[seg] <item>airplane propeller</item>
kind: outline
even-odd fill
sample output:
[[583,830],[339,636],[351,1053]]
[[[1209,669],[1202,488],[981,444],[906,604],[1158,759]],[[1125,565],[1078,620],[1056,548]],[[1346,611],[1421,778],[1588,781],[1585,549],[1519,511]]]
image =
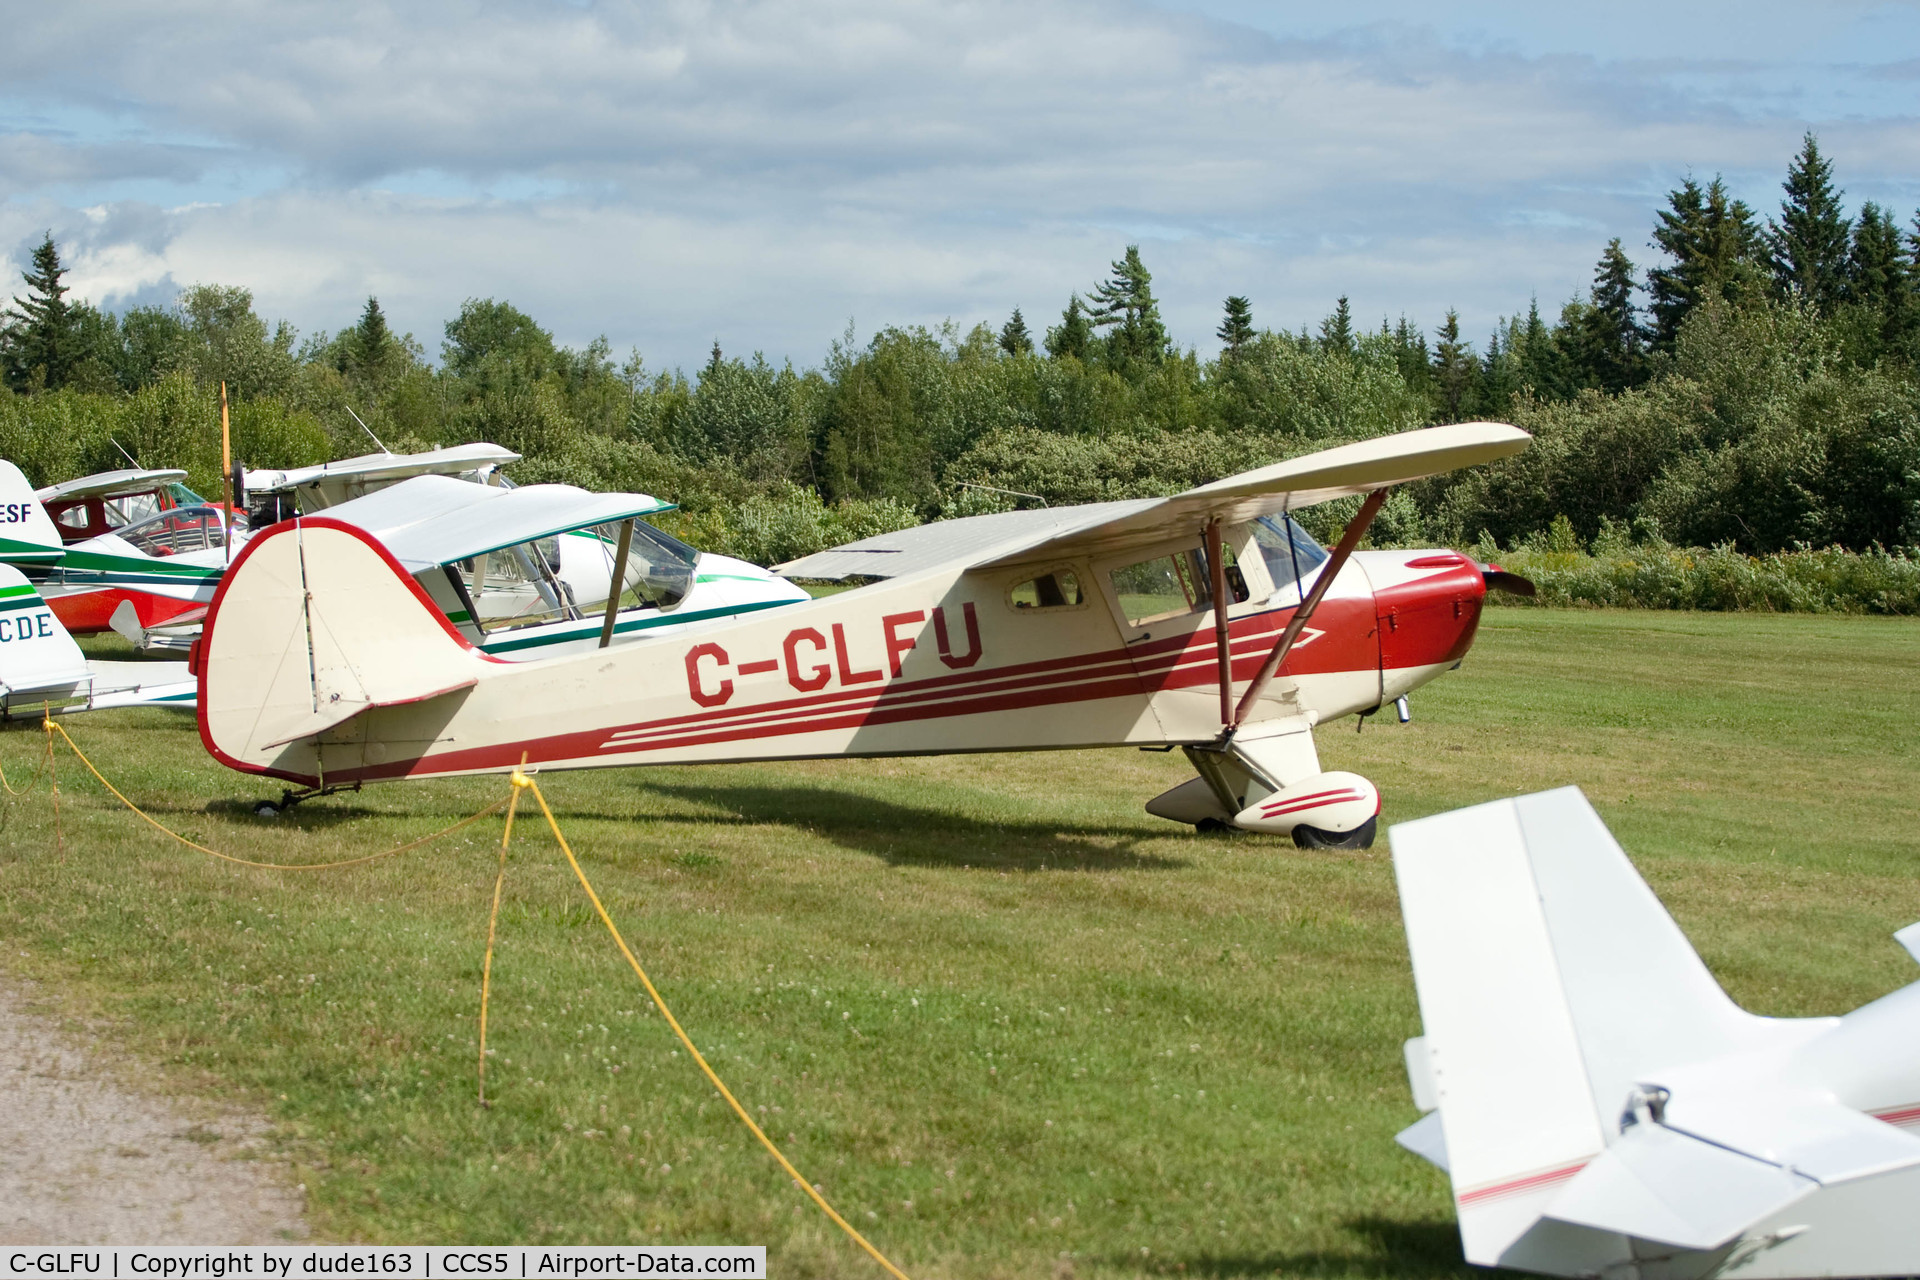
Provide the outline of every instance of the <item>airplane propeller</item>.
[[1496,564],[1480,565],[1485,587],[1490,591],[1501,591],[1532,599],[1537,593],[1536,585],[1526,577],[1506,571]]

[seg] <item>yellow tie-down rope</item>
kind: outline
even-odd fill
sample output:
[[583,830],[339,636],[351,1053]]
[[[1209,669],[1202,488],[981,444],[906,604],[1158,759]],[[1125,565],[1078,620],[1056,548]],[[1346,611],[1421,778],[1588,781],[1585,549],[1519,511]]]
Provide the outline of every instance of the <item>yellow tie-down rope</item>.
[[170,829],[143,811],[109,781],[81,750],[64,728],[47,717],[45,726],[50,736],[57,732],[88,771],[125,807],[152,827],[184,845],[214,858],[241,865],[260,869],[302,871],[338,869],[363,864],[410,851],[458,831],[498,811],[509,802],[505,799],[497,800],[474,814],[432,834],[382,852],[334,862],[285,864],[257,861],[226,854],[198,843]]
[[480,1022],[480,1097],[484,1106],[486,1014],[495,930],[514,815],[520,793],[530,789],[571,869],[608,932],[668,1025],[705,1077],[789,1177],[843,1231],[896,1280],[910,1279],[842,1216],[792,1164],[720,1078],[680,1024],[621,934],[586,876],[535,779],[518,767],[510,774],[510,794],[457,823],[430,835],[383,852],[358,858],[318,864],[280,864],[261,862],[224,854],[177,833],[144,812],[102,774],[62,726],[48,715],[42,721],[49,738],[44,767],[52,766],[52,735],[57,732],[84,766],[122,805],[155,829],[202,854],[240,865],[271,870],[316,870],[344,868],[399,854],[453,833],[501,809],[507,810],[488,932],[487,957],[484,965]]
[[669,1026],[710,1083],[785,1172],[823,1212],[896,1280],[908,1280],[907,1276],[837,1212],[818,1190],[797,1170],[723,1082],[691,1040],[631,950],[587,878],[535,779],[518,768],[509,776],[515,791],[531,790],[563,854],[603,924]]

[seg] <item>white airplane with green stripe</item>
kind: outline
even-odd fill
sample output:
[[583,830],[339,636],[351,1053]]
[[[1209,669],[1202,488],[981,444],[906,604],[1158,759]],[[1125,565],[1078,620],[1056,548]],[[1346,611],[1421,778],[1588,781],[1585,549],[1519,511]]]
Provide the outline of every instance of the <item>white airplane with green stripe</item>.
[[0,713],[8,715],[45,709],[56,713],[117,707],[155,705],[190,710],[196,706],[197,684],[186,663],[174,661],[112,661],[88,660],[39,592],[14,566],[0,564]]
[[[507,488],[467,484],[425,475],[325,510],[319,518],[353,526],[376,536],[442,614],[475,646],[493,656],[514,661],[553,657],[660,635],[691,625],[804,602],[811,598],[802,588],[746,561],[695,549],[639,519],[673,509],[671,504],[644,494],[597,494],[565,484]],[[623,551],[621,528],[630,524]]]

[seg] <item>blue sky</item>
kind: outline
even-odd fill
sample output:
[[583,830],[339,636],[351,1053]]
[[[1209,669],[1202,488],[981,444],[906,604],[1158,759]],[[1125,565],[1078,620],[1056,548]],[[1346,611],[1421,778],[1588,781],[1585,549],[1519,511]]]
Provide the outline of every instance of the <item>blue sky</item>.
[[261,311],[310,332],[350,324],[369,292],[430,350],[465,297],[509,298],[571,344],[602,334],[657,367],[698,365],[712,343],[812,365],[850,322],[861,341],[883,324],[1000,323],[1016,304],[1039,329],[1131,242],[1140,242],[1176,340],[1210,351],[1223,297],[1245,293],[1263,326],[1314,324],[1343,292],[1368,323],[1403,314],[1430,328],[1451,305],[1476,338],[1536,295],[1549,310],[1584,286],[1609,236],[1644,265],[1654,207],[1685,175],[1723,173],[1750,205],[1772,212],[1785,166],[1806,129],[1818,132],[1852,204],[1872,198],[1911,218],[1920,193],[1920,3],[1541,5],[1537,3],[1283,5],[1238,0],[756,3],[432,0],[404,4],[182,0],[168,7],[104,0],[18,17],[0,60],[0,263],[11,279],[47,227],[68,252],[78,293],[108,307],[163,300],[201,280],[251,287]]

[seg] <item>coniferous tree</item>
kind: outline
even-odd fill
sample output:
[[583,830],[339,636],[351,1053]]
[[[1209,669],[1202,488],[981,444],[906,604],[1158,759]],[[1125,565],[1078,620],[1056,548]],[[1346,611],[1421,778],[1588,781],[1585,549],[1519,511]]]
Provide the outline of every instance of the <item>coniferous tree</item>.
[[1757,256],[1761,247],[1753,213],[1743,202],[1730,197],[1718,175],[1704,190],[1692,177],[1669,195],[1669,209],[1659,212],[1652,244],[1674,260],[1670,266],[1652,268],[1647,274],[1655,345],[1670,350],[1682,323],[1695,307],[1715,298],[1731,301],[1752,289],[1759,282]]
[[1061,325],[1049,329],[1046,338],[1046,351],[1052,359],[1072,358],[1083,361],[1088,360],[1092,342],[1092,328],[1080,297],[1076,293],[1071,295],[1069,305],[1063,310]]
[[1167,337],[1151,287],[1151,275],[1142,262],[1138,245],[1128,245],[1124,258],[1111,264],[1113,274],[1093,291],[1091,311],[1094,325],[1111,331],[1106,337],[1106,356],[1111,367],[1124,374],[1142,372],[1163,362],[1167,352]]
[[1008,355],[1015,356],[1031,354],[1035,347],[1020,310],[1017,306],[1009,319],[1000,331],[998,342],[1000,349]]
[[1831,185],[1831,164],[1820,154],[1815,136],[1810,132],[1804,136],[1802,150],[1789,167],[1779,222],[1770,222],[1764,243],[1776,290],[1782,296],[1796,296],[1825,311],[1839,300],[1845,287],[1851,226],[1838,201],[1842,193]]
[[1512,345],[1516,379],[1520,387],[1544,399],[1563,399],[1570,393],[1566,356],[1552,329],[1544,323],[1536,298],[1531,300],[1527,318]]
[[1645,338],[1632,297],[1637,287],[1634,277],[1634,264],[1624,255],[1619,238],[1612,239],[1596,266],[1589,307],[1581,314],[1581,326],[1572,338],[1582,383],[1611,393],[1640,384],[1646,376]]
[[1223,321],[1215,334],[1223,344],[1223,357],[1230,360],[1237,359],[1244,347],[1253,340],[1255,333],[1248,299],[1243,296],[1230,296],[1225,300]]
[[1884,211],[1875,203],[1870,201],[1863,204],[1854,228],[1848,261],[1847,296],[1850,301],[1882,308],[1905,289],[1908,263],[1902,233],[1890,212]]
[[31,269],[22,274],[29,291],[27,298],[14,297],[14,308],[4,313],[6,381],[17,388],[44,387],[48,389],[60,387],[83,355],[77,315],[65,300],[70,288],[61,281],[67,270],[62,264],[50,231],[33,253]]
[[1462,421],[1463,410],[1469,407],[1475,394],[1479,363],[1468,343],[1461,340],[1458,313],[1450,308],[1435,340],[1431,364],[1437,421],[1445,423]]
[[[1408,388],[1423,398],[1430,397],[1431,373],[1429,352],[1424,332],[1412,326],[1403,314],[1391,333],[1391,350],[1397,369]],[[1386,331],[1385,321],[1383,316],[1383,335]]]
[[1320,346],[1323,351],[1350,354],[1354,351],[1354,341],[1348,297],[1343,295],[1338,298],[1335,311],[1323,320],[1320,329]]
[[1513,351],[1517,321],[1496,329],[1490,336],[1486,355],[1482,363],[1471,403],[1462,404],[1462,411],[1477,416],[1505,416],[1511,405],[1512,398],[1520,389],[1517,364]]
[[352,360],[357,370],[363,373],[373,373],[383,368],[391,356],[394,340],[376,297],[369,296],[361,318],[353,332],[350,347]]
[[1867,329],[1877,337],[1877,350],[1900,350],[1920,322],[1920,307],[1916,307],[1914,270],[1902,232],[1891,213],[1870,201],[1863,204],[1854,228],[1849,255],[1845,299],[1866,313]]

